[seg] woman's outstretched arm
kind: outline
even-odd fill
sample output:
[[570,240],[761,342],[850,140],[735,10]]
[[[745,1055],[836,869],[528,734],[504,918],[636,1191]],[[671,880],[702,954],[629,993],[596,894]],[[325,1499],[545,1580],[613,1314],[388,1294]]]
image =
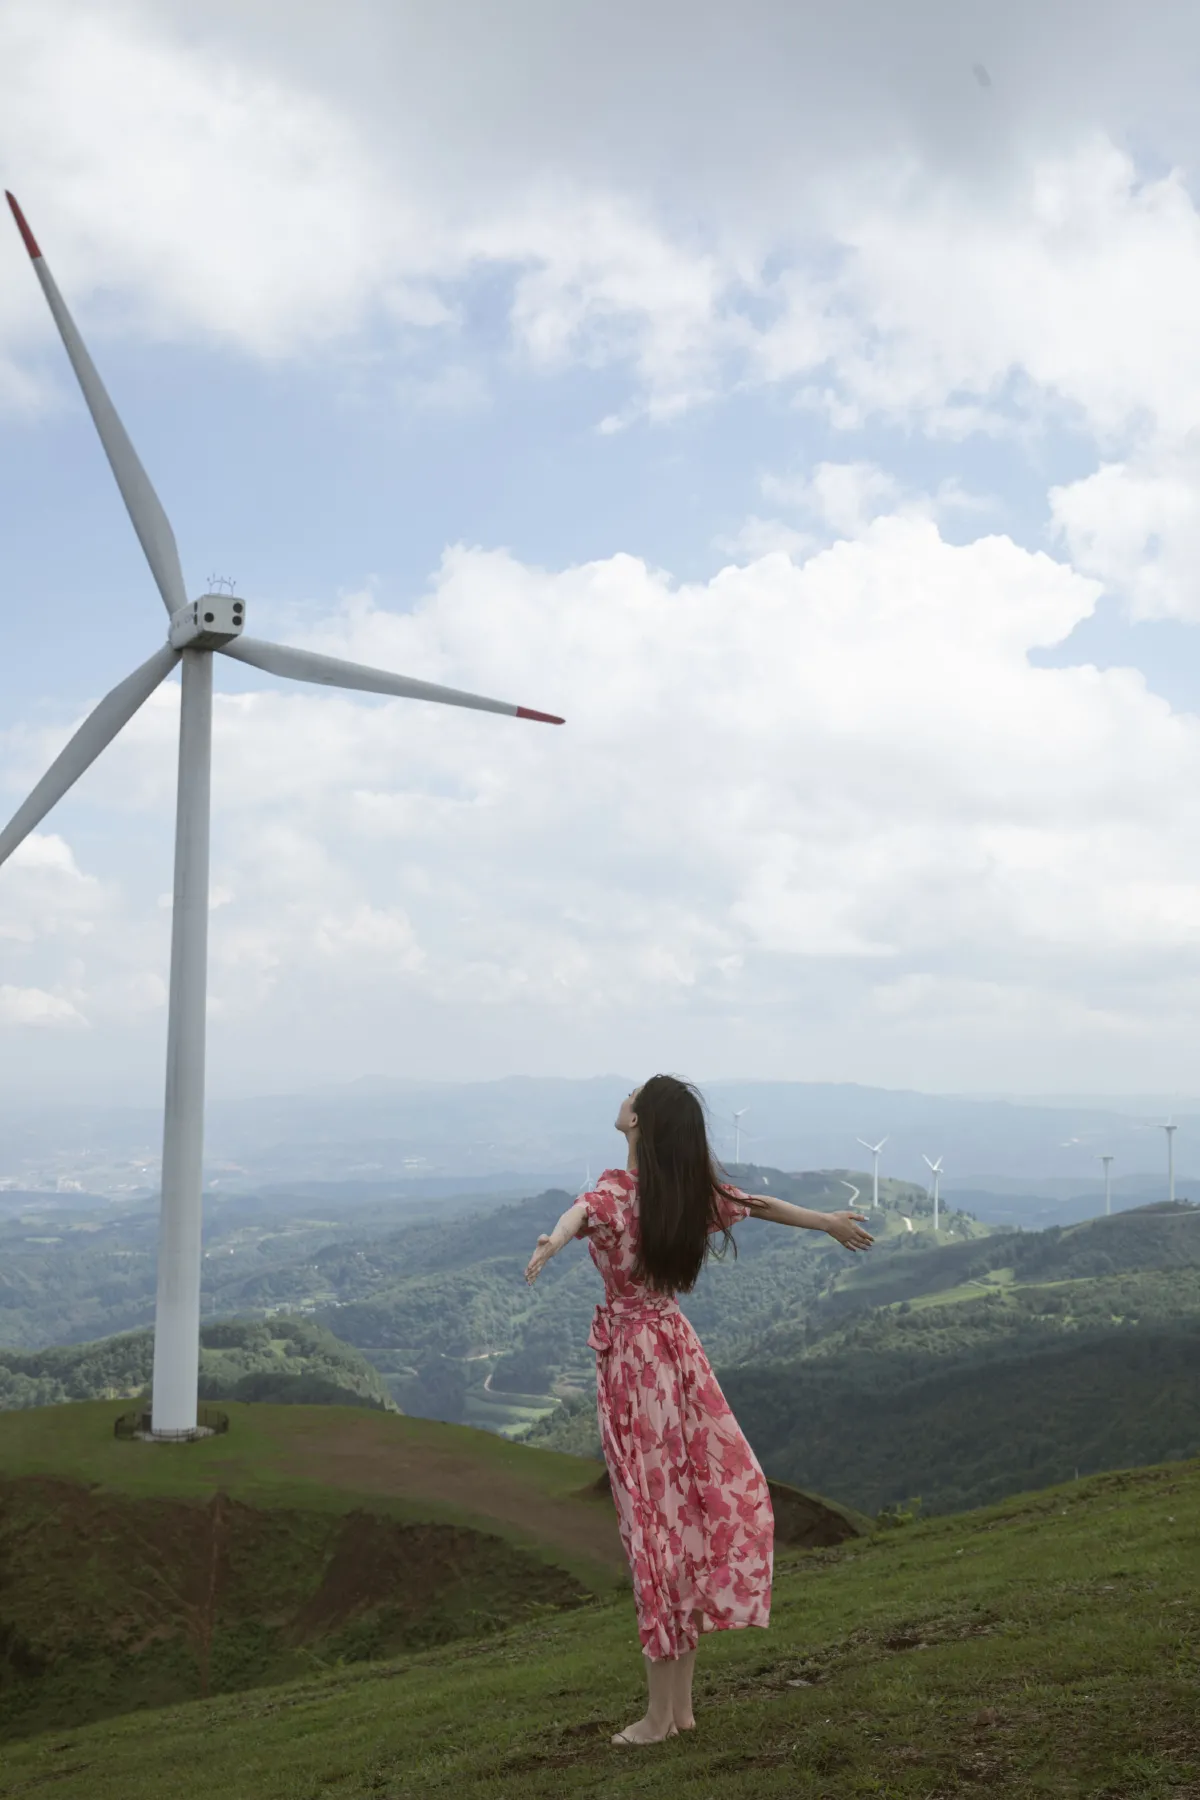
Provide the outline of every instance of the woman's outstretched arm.
[[869,1249],[874,1239],[860,1224],[868,1215],[848,1210],[827,1212],[801,1207],[771,1196],[761,1195],[746,1195],[746,1202],[752,1215],[767,1222],[825,1231],[846,1248],[855,1251]]
[[527,1283],[532,1284],[547,1262],[573,1238],[577,1236],[587,1217],[587,1208],[581,1203],[576,1203],[562,1215],[551,1233],[540,1235],[525,1273]]

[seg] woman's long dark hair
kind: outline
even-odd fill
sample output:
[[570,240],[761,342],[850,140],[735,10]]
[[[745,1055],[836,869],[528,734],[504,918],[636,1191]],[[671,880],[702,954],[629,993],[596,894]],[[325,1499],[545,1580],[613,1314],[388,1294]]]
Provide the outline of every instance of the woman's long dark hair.
[[[703,1103],[695,1087],[672,1076],[657,1074],[645,1082],[636,1097],[639,1236],[633,1274],[659,1292],[691,1291],[709,1254],[723,1254],[734,1239],[720,1212],[720,1200],[727,1191],[709,1148]],[[718,1232],[722,1240],[720,1251],[714,1251],[713,1240]]]

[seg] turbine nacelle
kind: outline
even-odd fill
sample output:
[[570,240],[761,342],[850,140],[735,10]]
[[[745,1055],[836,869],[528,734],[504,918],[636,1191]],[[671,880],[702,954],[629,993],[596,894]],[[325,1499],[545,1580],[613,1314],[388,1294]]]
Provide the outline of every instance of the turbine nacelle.
[[206,593],[171,615],[168,640],[173,649],[218,649],[242,634],[245,620],[245,605],[242,600],[226,593]]

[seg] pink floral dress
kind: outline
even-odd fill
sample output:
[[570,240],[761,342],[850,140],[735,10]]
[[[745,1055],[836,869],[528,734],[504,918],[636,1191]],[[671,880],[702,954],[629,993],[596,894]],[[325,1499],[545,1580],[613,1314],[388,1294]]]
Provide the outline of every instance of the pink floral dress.
[[[717,1383],[699,1339],[674,1298],[633,1279],[638,1222],[636,1173],[608,1169],[595,1190],[578,1198],[588,1210],[583,1232],[605,1285],[605,1302],[597,1308],[588,1342],[597,1352],[597,1389],[600,1432],[623,1542],[631,1569],[642,1649],[652,1659],[674,1658],[696,1646],[699,1631],[768,1625],[773,1567],[773,1515],[766,1480]],[[733,1197],[725,1205],[726,1224],[746,1217],[750,1208]]]

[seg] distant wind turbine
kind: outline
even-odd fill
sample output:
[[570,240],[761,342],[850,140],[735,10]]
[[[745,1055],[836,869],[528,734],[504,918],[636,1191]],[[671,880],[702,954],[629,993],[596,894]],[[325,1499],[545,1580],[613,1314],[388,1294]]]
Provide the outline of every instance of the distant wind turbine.
[[231,593],[211,592],[189,602],[172,527],[114,408],[17,202],[11,193],[6,196],[170,619],[166,643],[99,702],[0,834],[1,865],[96,759],[178,663],[182,668],[173,909],[151,1430],[157,1438],[196,1436],[200,1295],[213,652],[266,672],[327,686],[428,701],[556,724],[564,721],[548,714],[339,659],[243,636],[246,605]]
[[1163,1127],[1167,1138],[1168,1162],[1168,1199],[1173,1205],[1175,1198],[1174,1152],[1173,1143],[1174,1132],[1179,1128],[1169,1120]]
[[1105,1196],[1105,1215],[1109,1216],[1111,1212],[1111,1164],[1114,1159],[1113,1154],[1103,1154],[1099,1158],[1104,1166]]
[[735,1127],[735,1153],[734,1160],[735,1164],[740,1164],[741,1117],[750,1109],[748,1105],[740,1109],[734,1111],[732,1115]]
[[881,1151],[888,1140],[887,1136],[874,1146],[859,1137],[856,1141],[871,1152],[873,1159],[873,1209],[877,1211],[879,1203],[879,1160]]
[[934,1213],[934,1220],[933,1227],[936,1235],[939,1228],[939,1201],[940,1177],[942,1170],[943,1157],[939,1157],[936,1162],[932,1162],[927,1156],[922,1156],[932,1174],[933,1178],[932,1194]]

